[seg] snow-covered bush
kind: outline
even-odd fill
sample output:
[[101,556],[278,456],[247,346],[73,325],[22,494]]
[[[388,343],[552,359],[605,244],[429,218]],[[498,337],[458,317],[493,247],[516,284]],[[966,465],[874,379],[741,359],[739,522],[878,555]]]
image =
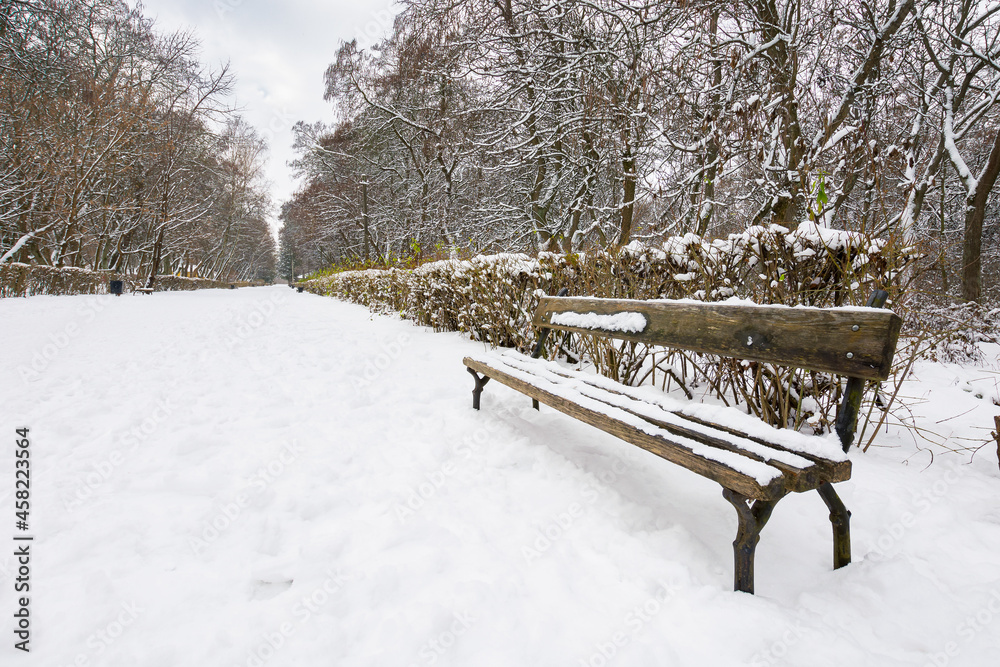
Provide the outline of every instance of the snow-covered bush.
[[[52,295],[97,294],[107,294],[110,280],[122,280],[126,291],[145,285],[146,277],[123,275],[108,271],[95,271],[72,267],[56,267],[18,263],[0,264],[0,297],[18,297],[47,294]],[[228,288],[231,283],[198,278],[164,275],[159,275],[156,280],[156,289],[163,291],[191,290],[209,288]],[[239,282],[235,284],[241,287],[256,283]]]
[[904,334],[921,341],[917,356],[939,362],[981,365],[986,361],[979,343],[991,343],[1000,344],[1000,308],[985,308],[975,303],[943,305],[931,303],[922,303],[910,311],[904,325]]
[[[307,290],[363,304],[376,311],[396,313],[437,330],[462,331],[493,346],[531,350],[536,335],[530,324],[539,296],[567,288],[570,295],[636,299],[685,298],[717,302],[734,296],[765,304],[830,306],[863,305],[872,291],[882,287],[898,300],[904,289],[900,280],[914,255],[884,240],[803,223],[794,232],[777,225],[754,227],[724,239],[709,241],[692,234],[670,238],[657,247],[634,242],[617,251],[567,255],[541,252],[537,257],[510,253],[428,263],[411,270],[367,270],[336,273],[303,283]],[[817,431],[830,427],[842,387],[826,374],[657,350],[642,345],[585,336],[555,337],[549,347],[594,365],[600,373],[629,384],[672,382],[688,386],[706,383],[724,402],[742,404],[770,423],[798,428],[807,423]]]

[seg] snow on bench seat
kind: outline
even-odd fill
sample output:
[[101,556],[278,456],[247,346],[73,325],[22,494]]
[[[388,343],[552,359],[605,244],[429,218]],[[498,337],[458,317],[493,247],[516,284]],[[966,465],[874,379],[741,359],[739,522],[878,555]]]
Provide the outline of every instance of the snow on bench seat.
[[[750,497],[765,499],[777,498],[789,491],[814,490],[822,481],[839,481],[850,477],[850,463],[836,445],[817,438],[772,428],[730,408],[700,405],[700,415],[687,415],[696,406],[665,396],[651,400],[646,392],[622,385],[609,379],[566,369],[558,364],[513,353],[493,352],[466,358],[464,364],[559,410],[699,473]],[[708,421],[719,423],[730,430],[711,426]]]
[[542,375],[548,374],[559,376],[601,389],[621,394],[634,400],[653,404],[670,413],[676,413],[737,431],[749,437],[762,439],[775,446],[809,457],[815,457],[835,462],[844,462],[848,459],[835,435],[812,436],[787,429],[775,428],[750,415],[730,407],[699,403],[673,397],[653,388],[627,386],[601,375],[585,373],[568,369],[555,362],[531,358],[511,351],[497,351],[478,356],[484,360],[498,359],[506,364]]

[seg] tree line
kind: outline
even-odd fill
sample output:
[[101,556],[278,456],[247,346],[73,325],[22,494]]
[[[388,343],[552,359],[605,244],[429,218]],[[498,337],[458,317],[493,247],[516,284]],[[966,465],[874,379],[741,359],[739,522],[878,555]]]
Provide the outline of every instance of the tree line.
[[0,4],[0,263],[14,261],[60,267],[78,267],[147,276],[150,287],[159,273],[227,280],[270,279],[275,272],[275,244],[266,221],[272,206],[263,173],[267,144],[226,102],[234,81],[227,65],[213,70],[198,62],[198,41],[188,33],[161,34],[138,7],[119,0],[3,0]]
[[1000,5],[974,0],[405,0],[390,35],[367,50],[343,42],[326,73],[325,95],[339,113],[335,124],[296,124],[297,169],[303,186],[281,209],[283,254],[307,271],[332,263],[390,262],[434,249],[562,249],[608,248],[690,232],[710,237],[773,222],[793,229],[804,220],[919,245],[939,270],[939,287],[969,301],[982,298],[984,258],[990,276],[997,274],[1000,212],[994,188],[1000,169]]

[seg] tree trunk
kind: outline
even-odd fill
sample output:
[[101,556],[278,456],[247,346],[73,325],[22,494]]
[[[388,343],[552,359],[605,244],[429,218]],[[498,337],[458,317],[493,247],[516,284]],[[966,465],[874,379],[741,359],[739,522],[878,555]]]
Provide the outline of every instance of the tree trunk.
[[628,244],[632,231],[636,189],[636,164],[634,158],[629,155],[622,160],[623,170],[623,201],[621,213],[620,235],[618,241],[619,247]]
[[368,204],[367,178],[364,174],[361,186],[362,193],[362,199],[361,203],[364,244],[364,259],[366,266],[370,258],[370,232],[369,227]]
[[[719,170],[717,164],[720,153],[720,143],[717,126],[722,112],[720,89],[722,78],[722,61],[717,56],[713,63],[712,83],[713,91],[710,102],[708,123],[711,135],[706,147],[704,158],[707,167],[704,179],[704,186],[702,200],[695,213],[697,221],[696,234],[702,237],[706,235],[714,211],[715,185]],[[710,16],[709,31],[710,43],[716,56],[719,17],[721,12],[720,8],[714,8]]]
[[146,288],[153,288],[160,264],[162,252],[165,227],[161,227],[157,236],[157,239],[154,245],[150,273],[146,286]]
[[973,195],[967,201],[963,247],[962,288],[962,297],[965,302],[978,301],[981,297],[982,285],[981,250],[983,226],[989,195],[1000,174],[1000,131],[998,131],[987,164],[979,178]]

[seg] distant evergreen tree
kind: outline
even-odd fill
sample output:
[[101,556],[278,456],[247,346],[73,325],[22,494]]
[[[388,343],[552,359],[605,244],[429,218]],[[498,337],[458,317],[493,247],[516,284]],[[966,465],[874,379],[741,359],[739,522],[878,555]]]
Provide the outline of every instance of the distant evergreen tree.
[[297,261],[294,247],[288,241],[284,227],[279,233],[279,252],[277,268],[279,277],[290,282],[295,280],[295,274]]

